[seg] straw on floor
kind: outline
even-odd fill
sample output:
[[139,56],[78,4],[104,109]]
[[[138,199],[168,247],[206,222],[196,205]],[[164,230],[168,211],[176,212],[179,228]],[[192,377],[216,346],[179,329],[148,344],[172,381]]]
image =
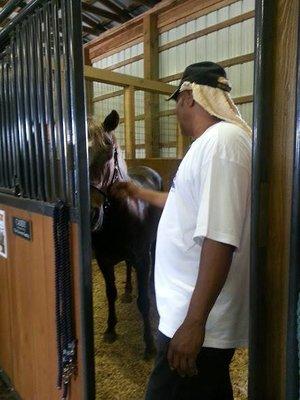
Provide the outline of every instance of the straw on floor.
[[[125,271],[125,267],[122,263],[116,267],[116,279],[119,297],[117,301],[117,308],[118,322],[117,329],[118,339],[114,344],[110,344],[103,342],[103,333],[106,327],[107,309],[104,280],[95,262],[93,264],[94,298],[94,316],[95,350],[96,382],[97,400],[142,400],[148,377],[152,368],[153,361],[143,361],[143,353],[142,322],[136,304],[136,295],[134,291],[134,301],[128,304],[124,304],[119,300],[124,291]],[[247,400],[247,367],[248,359],[246,350],[238,350],[235,356],[232,364],[231,371],[234,389],[234,396],[235,400]],[[154,309],[152,311],[153,328],[155,329],[155,325],[157,320]]]

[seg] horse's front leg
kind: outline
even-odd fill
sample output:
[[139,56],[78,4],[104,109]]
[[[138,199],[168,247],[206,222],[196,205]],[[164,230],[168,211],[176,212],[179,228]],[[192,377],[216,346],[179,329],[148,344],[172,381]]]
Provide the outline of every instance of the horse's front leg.
[[104,278],[106,287],[106,292],[108,304],[108,313],[107,328],[104,334],[104,341],[111,343],[117,339],[117,335],[115,329],[117,322],[115,304],[117,297],[117,291],[115,283],[114,264],[107,264],[100,261],[102,260],[97,260],[99,266]]
[[122,303],[131,303],[132,301],[132,268],[131,264],[127,261],[126,262],[126,273],[125,292],[121,298]]
[[155,355],[156,351],[154,343],[150,320],[150,302],[148,290],[149,288],[149,278],[150,258],[148,253],[141,261],[136,264],[137,281],[138,287],[138,294],[137,303],[139,310],[142,314],[144,326],[144,338],[145,346],[144,359],[150,359]]

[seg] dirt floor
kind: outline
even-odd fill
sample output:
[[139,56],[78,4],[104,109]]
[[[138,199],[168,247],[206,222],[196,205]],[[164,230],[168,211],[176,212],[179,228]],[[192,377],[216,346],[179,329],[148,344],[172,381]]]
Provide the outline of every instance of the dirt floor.
[[[152,368],[153,361],[143,361],[142,322],[136,304],[136,296],[134,292],[134,301],[128,304],[124,304],[119,300],[124,291],[125,269],[124,265],[116,266],[116,280],[119,293],[119,297],[117,301],[117,313],[119,321],[117,327],[118,340],[112,344],[103,342],[103,333],[106,327],[107,309],[104,282],[101,274],[95,262],[93,266],[94,290],[94,310],[95,344],[96,386],[97,400],[142,400],[148,377]],[[238,350],[234,358],[232,365],[231,372],[234,389],[234,400],[247,400],[247,352],[244,350]],[[154,331],[156,322],[155,310],[152,315]]]

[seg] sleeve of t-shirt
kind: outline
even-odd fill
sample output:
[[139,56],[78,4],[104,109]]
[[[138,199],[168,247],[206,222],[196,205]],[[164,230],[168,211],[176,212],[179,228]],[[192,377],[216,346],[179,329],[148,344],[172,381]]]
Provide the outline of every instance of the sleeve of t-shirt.
[[250,173],[247,168],[235,162],[223,159],[216,155],[202,167],[195,186],[196,190],[197,202],[199,206],[198,210],[196,227],[193,238],[196,243],[201,244],[203,239],[207,238],[234,246],[239,249],[245,219],[246,215],[250,189]]

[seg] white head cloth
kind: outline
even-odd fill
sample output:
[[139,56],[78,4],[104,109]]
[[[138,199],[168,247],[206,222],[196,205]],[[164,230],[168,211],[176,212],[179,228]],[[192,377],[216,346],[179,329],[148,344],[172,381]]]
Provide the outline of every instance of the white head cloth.
[[[210,114],[222,120],[235,124],[245,131],[247,134],[252,135],[252,131],[249,125],[242,118],[238,109],[234,103],[229,93],[221,89],[212,87],[205,85],[200,85],[195,83],[191,83],[186,81],[182,84],[180,88],[180,92],[187,90],[192,90],[193,99],[206,111]],[[220,83],[228,84],[228,81],[224,78],[219,78]]]

